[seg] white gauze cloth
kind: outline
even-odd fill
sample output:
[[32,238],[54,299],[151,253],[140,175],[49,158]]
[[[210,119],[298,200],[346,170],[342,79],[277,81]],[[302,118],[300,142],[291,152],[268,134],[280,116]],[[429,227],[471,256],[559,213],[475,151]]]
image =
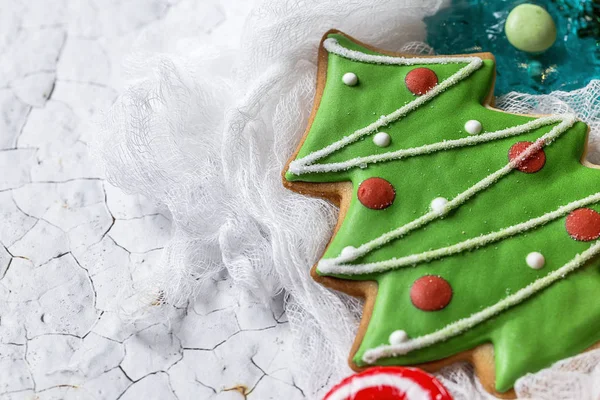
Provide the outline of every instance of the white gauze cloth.
[[[129,192],[141,193],[170,211],[173,223],[172,237],[164,252],[160,271],[148,283],[142,297],[160,296],[170,304],[182,304],[194,296],[202,296],[201,285],[225,268],[236,286],[266,300],[284,290],[286,311],[294,336],[295,359],[290,364],[309,398],[319,398],[329,386],[350,373],[346,360],[361,313],[361,302],[313,283],[308,271],[321,254],[332,233],[338,210],[326,201],[293,193],[281,185],[281,170],[303,134],[311,110],[315,87],[317,49],[322,34],[334,27],[382,49],[424,54],[432,50],[416,42],[425,39],[424,16],[434,13],[442,4],[442,0],[304,0],[265,0],[234,23],[245,22],[241,39],[228,37],[226,28],[219,34],[207,35],[206,1],[183,1],[174,6],[166,20],[151,26],[126,64],[130,74],[126,89],[108,113],[91,151],[103,164],[107,180]],[[520,379],[516,387],[521,395],[533,398],[596,398],[600,393],[598,364],[600,353],[595,352],[561,363],[549,370]],[[596,109],[600,85],[594,81],[581,91],[540,96],[510,94],[498,100],[498,106],[511,111],[549,113],[573,111],[592,126],[592,138],[597,138],[600,127]],[[445,369],[438,375],[458,399],[492,398],[478,385],[469,366],[461,364]]]

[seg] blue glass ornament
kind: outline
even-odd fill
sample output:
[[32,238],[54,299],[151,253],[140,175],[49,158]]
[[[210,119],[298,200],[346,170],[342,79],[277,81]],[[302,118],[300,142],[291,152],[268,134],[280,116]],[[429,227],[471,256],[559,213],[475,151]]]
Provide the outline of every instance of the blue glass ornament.
[[[497,63],[497,77],[495,93],[499,95],[514,91],[536,94],[548,93],[555,90],[574,90],[586,85],[591,79],[600,79],[600,0],[536,0],[532,1],[498,0],[452,0],[450,6],[425,19],[427,27],[427,42],[439,54],[458,54],[478,52],[490,52],[495,55]],[[557,39],[552,47],[540,54],[531,54],[517,49],[510,44],[504,32],[504,27],[508,14],[517,6],[525,3],[536,4],[546,9],[553,18],[557,28]]]

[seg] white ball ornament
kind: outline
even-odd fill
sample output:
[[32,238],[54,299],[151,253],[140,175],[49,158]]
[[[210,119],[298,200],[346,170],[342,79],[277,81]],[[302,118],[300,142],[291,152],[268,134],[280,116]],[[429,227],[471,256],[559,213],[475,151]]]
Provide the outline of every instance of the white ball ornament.
[[354,254],[356,250],[356,248],[352,246],[346,246],[348,247],[344,247],[341,252],[341,256],[346,257],[352,257]]
[[527,265],[533,269],[537,270],[543,268],[545,264],[545,259],[543,255],[541,253],[537,252],[530,252],[526,257],[526,261]]
[[391,142],[391,138],[390,135],[384,132],[379,132],[373,136],[373,143],[379,147],[385,147],[389,146]]
[[476,120],[470,120],[465,123],[464,127],[465,131],[471,135],[476,135],[482,132],[482,123]]
[[407,333],[403,330],[396,330],[390,335],[389,340],[389,341],[391,345],[395,345],[403,343],[407,341],[408,337]]
[[357,75],[351,72],[348,72],[344,74],[342,78],[343,83],[349,86],[354,86],[358,83],[358,79]]
[[437,212],[435,213],[441,214],[445,212],[448,202],[447,198],[439,197],[434,199],[433,199],[430,205],[432,211]]

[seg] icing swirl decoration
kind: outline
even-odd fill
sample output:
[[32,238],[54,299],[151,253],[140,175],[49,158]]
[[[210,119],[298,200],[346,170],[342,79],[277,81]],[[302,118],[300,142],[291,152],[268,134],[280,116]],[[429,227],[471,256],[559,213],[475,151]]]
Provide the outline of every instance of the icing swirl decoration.
[[[484,54],[444,57],[408,57],[384,54],[356,43],[342,34],[330,34],[323,42],[324,60],[319,106],[297,153],[291,159],[284,173],[288,188],[317,195],[320,189],[310,192],[310,184],[328,184],[340,188],[342,210],[334,238],[313,270],[313,276],[324,283],[340,280],[350,287],[354,281],[376,281],[375,289],[364,292],[370,306],[351,362],[354,368],[380,364],[415,365],[441,360],[491,341],[497,368],[490,382],[499,393],[510,389],[517,378],[584,350],[592,343],[600,342],[600,304],[586,294],[600,291],[600,276],[597,272],[600,247],[600,171],[583,166],[580,161],[585,148],[588,127],[569,114],[535,117],[500,112],[488,106],[495,73],[492,56]],[[361,77],[361,95],[348,102],[346,86],[334,81],[349,70]],[[526,335],[542,326],[553,338]],[[384,132],[394,141],[379,145],[377,135]],[[563,317],[551,320],[545,316],[547,309]]]
[[441,400],[452,400],[451,396],[441,383],[437,379],[421,370],[414,368],[386,367],[375,367],[346,378],[330,390],[323,400]]

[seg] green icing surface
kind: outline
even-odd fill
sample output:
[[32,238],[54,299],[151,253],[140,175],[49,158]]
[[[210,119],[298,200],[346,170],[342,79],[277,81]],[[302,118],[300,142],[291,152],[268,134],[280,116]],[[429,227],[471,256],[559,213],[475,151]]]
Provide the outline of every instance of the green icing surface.
[[[365,351],[389,343],[389,334],[402,328],[412,339],[430,333],[492,305],[565,264],[590,246],[592,242],[577,242],[567,234],[563,217],[538,228],[471,251],[414,266],[368,275],[334,275],[346,279],[378,281],[378,293],[368,328],[354,360],[360,366]],[[428,212],[431,200],[437,197],[452,198],[508,163],[508,149],[518,141],[534,141],[554,127],[547,126],[518,136],[471,146],[335,172],[294,175],[286,172],[288,181],[319,182],[352,181],[354,194],[344,221],[323,258],[337,257],[345,246],[357,247]],[[600,270],[594,261],[514,307],[453,338],[401,356],[379,360],[378,365],[411,365],[444,358],[490,341],[495,348],[496,390],[505,392],[524,374],[537,371],[560,359],[575,355],[600,340],[600,303],[595,297],[600,291]],[[582,166],[580,160],[586,143],[587,126],[579,122],[545,148],[546,164],[538,173],[528,174],[515,170],[447,215],[366,255],[355,263],[383,261],[450,245],[540,216],[561,206],[599,191],[600,171]],[[404,85],[404,76],[416,66],[366,64],[329,54],[326,85],[311,129],[298,155],[298,159],[324,147],[394,111],[416,98]],[[466,120],[476,119],[482,123],[484,132],[516,126],[535,119],[491,110],[481,105],[493,85],[494,63],[486,59],[483,66],[467,78],[405,117],[381,129],[392,136],[391,146],[384,148],[374,146],[371,134],[317,162],[339,162],[353,158],[467,137],[464,127]],[[441,276],[452,285],[453,297],[449,305],[441,311],[426,312],[413,307],[409,295],[410,287],[417,278],[431,274]],[[360,183],[370,177],[383,177],[395,187],[396,195],[393,205],[384,210],[369,210],[357,200],[356,191]],[[425,67],[434,70],[440,83],[467,64],[432,64]],[[532,251],[540,251],[547,259],[544,268],[535,271],[527,266],[524,258]],[[332,35],[344,47],[375,55],[341,35]],[[343,84],[341,78],[345,72],[355,72],[359,78],[359,85],[351,87]],[[588,206],[600,212],[600,204]]]

